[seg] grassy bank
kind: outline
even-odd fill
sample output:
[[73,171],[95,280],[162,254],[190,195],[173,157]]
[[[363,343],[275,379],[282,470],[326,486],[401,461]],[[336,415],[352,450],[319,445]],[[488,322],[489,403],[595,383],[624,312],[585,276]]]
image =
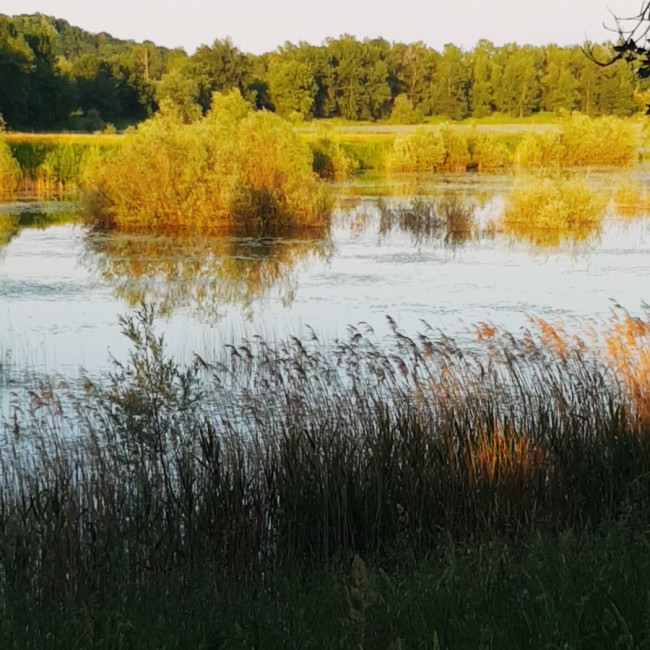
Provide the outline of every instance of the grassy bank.
[[648,599],[637,588],[647,576],[648,479],[650,475],[649,318],[619,314],[583,339],[568,334],[561,327],[532,318],[530,330],[516,337],[483,323],[476,328],[476,345],[464,348],[440,333],[426,331],[411,339],[395,327],[393,341],[379,343],[362,325],[332,347],[313,340],[243,341],[186,369],[165,356],[164,342],[154,334],[152,311],[143,307],[136,318],[122,321],[133,353],[102,386],[85,379],[77,386],[42,384],[19,401],[4,426],[0,504],[0,590],[4,615],[1,631],[10,647],[55,647],[59,639],[84,645],[153,647],[165,637],[198,647],[406,647],[466,647],[479,643],[503,647],[539,647],[539,642],[605,644],[615,638],[647,639],[647,619],[637,615]]

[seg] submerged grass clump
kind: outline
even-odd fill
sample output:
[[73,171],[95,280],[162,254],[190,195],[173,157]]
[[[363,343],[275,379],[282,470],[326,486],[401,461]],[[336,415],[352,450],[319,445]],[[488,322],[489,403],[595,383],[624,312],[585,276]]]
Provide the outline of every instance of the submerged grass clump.
[[563,239],[579,240],[587,238],[598,231],[607,203],[606,198],[591,188],[585,180],[576,176],[563,176],[553,175],[534,178],[527,178],[517,184],[508,197],[502,218],[505,231],[510,234],[527,239],[534,243],[541,244],[556,245]]
[[477,234],[474,216],[474,207],[470,201],[454,194],[450,194],[440,199],[431,199],[417,198],[401,204],[391,204],[380,199],[378,206],[380,217],[379,231],[382,236],[397,228],[411,234],[415,243],[419,244],[432,241],[439,237],[443,238],[446,244],[456,245],[464,243],[472,238]]
[[126,136],[113,157],[87,169],[84,180],[92,221],[104,227],[126,231],[177,232],[235,231],[258,232],[286,231],[295,228],[323,227],[328,224],[329,210],[323,191],[312,169],[312,155],[308,145],[280,118],[267,112],[253,112],[237,92],[226,96],[215,95],[212,109],[206,117],[190,125],[183,124],[170,106]]

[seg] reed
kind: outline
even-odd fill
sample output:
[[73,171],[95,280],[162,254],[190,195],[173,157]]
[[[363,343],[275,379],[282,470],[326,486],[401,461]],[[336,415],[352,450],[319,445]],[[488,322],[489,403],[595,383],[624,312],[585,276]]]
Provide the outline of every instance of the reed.
[[563,327],[532,318],[530,329],[517,337],[486,324],[476,326],[476,344],[466,347],[430,329],[411,339],[391,321],[392,341],[377,341],[365,324],[350,328],[348,336],[332,344],[294,338],[272,344],[259,339],[234,343],[215,359],[199,359],[183,368],[166,355],[163,338],[155,334],[153,310],[144,306],[121,324],[133,347],[128,360],[116,364],[105,386],[84,378],[79,386],[44,382],[20,398],[3,428],[0,494],[0,590],[16,625],[24,615],[35,620],[31,631],[39,637],[38,621],[50,621],[67,611],[108,611],[145,593],[176,604],[202,584],[212,593],[255,586],[273,592],[281,575],[360,557],[347,582],[350,636],[359,644],[371,629],[372,586],[362,567],[403,554],[422,560],[444,542],[482,544],[590,531],[625,516],[640,531],[650,525],[647,480],[650,470],[650,433],[647,389],[650,316],[634,317],[621,311],[591,340],[569,334]]

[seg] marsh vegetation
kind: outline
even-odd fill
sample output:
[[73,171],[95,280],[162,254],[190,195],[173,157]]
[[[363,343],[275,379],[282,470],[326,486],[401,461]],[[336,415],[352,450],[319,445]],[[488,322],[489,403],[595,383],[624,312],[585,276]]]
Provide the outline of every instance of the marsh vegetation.
[[[77,373],[31,372],[10,362],[0,367],[3,415],[0,449],[0,642],[10,647],[130,646],[257,647],[522,647],[585,640],[593,647],[609,647],[624,635],[640,645],[649,637],[642,580],[650,576],[647,554],[647,477],[650,470],[650,314],[616,308],[604,317],[600,281],[643,302],[644,235],[614,246],[620,216],[642,230],[647,172],[630,166],[638,154],[638,131],[627,122],[569,116],[539,136],[445,125],[370,136],[331,130],[306,135],[270,113],[252,112],[239,93],[214,96],[211,111],[190,123],[171,105],[109,146],[13,144],[15,181],[61,195],[84,188],[88,226],[60,226],[52,276],[43,280],[33,268],[39,250],[22,203],[5,205],[0,230],[9,267],[3,297],[17,322],[31,301],[59,304],[58,327],[80,348],[86,328],[116,355]],[[132,310],[118,319],[128,354],[67,310],[75,299],[88,311]],[[252,334],[217,338],[225,312],[239,311],[259,329]],[[586,251],[609,269],[589,287],[578,256]],[[159,328],[179,320],[185,355],[171,350]],[[551,319],[561,296],[575,303],[575,321]],[[207,322],[210,344],[192,350],[191,327]],[[268,330],[295,308],[302,329]],[[311,329],[303,311],[305,304],[321,308],[321,325]],[[509,310],[518,313],[512,330],[488,319]],[[353,173],[364,166],[389,171],[382,181]],[[594,133],[607,128],[618,146],[604,149]],[[557,615],[555,602],[581,603],[576,614]],[[462,332],[437,327],[444,318],[461,318]],[[529,305],[546,307],[545,318],[520,313]],[[612,264],[612,248],[625,258],[625,273]],[[618,166],[604,171],[577,169],[597,162]],[[575,576],[590,566],[591,588]],[[72,267],[59,283],[58,268]],[[60,202],[60,223],[69,219]]]

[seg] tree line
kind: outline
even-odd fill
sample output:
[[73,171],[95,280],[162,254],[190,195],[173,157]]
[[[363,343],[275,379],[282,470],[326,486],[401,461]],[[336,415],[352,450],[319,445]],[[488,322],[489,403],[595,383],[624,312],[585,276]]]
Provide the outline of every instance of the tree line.
[[[291,119],[342,118],[349,120],[385,120],[416,123],[437,115],[453,120],[499,113],[519,118],[543,111],[581,111],[591,115],[630,115],[645,108],[650,101],[650,82],[636,75],[635,62],[622,59],[607,67],[598,67],[578,46],[562,47],[555,45],[540,47],[510,43],[499,47],[484,39],[468,52],[448,43],[440,52],[422,43],[391,43],[381,38],[358,40],[350,34],[328,39],[321,45],[288,43],[272,52],[257,56],[242,52],[227,38],[200,47],[190,57],[184,50],[163,48],[149,41],[141,43],[116,39],[105,33],[91,34],[62,20],[37,14],[8,17],[0,14],[0,114],[8,128],[34,130],[73,128],[96,130],[109,123],[122,127],[150,117],[165,100],[173,104],[188,123],[207,113],[213,92],[237,88],[254,108],[270,110]],[[616,51],[614,44],[603,44],[592,48],[605,59]]]

